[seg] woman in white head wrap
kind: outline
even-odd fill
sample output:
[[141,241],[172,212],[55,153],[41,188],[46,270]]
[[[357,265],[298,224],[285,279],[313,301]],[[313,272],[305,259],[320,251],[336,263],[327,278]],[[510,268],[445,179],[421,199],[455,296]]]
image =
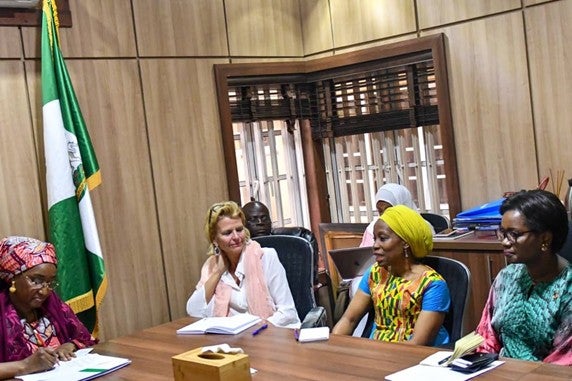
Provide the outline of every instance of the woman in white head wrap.
[[[417,210],[417,206],[413,201],[411,194],[407,188],[399,184],[393,183],[387,183],[380,187],[375,197],[376,207],[380,217],[381,216],[386,209],[392,206],[400,205],[404,205],[414,210]],[[363,235],[360,247],[367,246],[372,246],[374,241],[373,230],[375,223],[379,218],[379,217],[375,217],[373,221],[368,225]],[[434,230],[431,226],[432,234]]]

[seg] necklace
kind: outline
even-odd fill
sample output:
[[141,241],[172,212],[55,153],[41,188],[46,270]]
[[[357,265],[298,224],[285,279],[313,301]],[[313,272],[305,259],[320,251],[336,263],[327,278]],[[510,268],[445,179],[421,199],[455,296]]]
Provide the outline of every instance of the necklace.
[[20,319],[24,329],[24,335],[28,342],[32,344],[37,347],[46,347],[46,344],[54,333],[53,325],[51,323],[46,317],[43,317],[33,322],[29,322],[25,319]]

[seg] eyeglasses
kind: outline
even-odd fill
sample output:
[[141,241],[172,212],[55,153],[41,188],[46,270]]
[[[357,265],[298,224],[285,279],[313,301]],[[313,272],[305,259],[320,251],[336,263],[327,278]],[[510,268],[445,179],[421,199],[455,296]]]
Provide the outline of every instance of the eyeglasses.
[[50,290],[52,290],[59,286],[59,282],[57,280],[53,280],[49,282],[44,281],[42,278],[34,277],[30,277],[26,275],[25,277],[30,284],[33,288],[47,288]]
[[496,232],[497,238],[501,241],[505,240],[503,239],[508,239],[509,242],[513,244],[517,242],[518,238],[528,233],[533,232],[533,230],[530,230],[521,232],[513,230],[510,230],[506,231],[502,229],[498,228]]
[[218,209],[222,207],[223,205],[222,203],[219,203],[215,204],[210,208],[208,222],[210,225],[210,221],[211,223],[213,213],[217,211],[215,210]]

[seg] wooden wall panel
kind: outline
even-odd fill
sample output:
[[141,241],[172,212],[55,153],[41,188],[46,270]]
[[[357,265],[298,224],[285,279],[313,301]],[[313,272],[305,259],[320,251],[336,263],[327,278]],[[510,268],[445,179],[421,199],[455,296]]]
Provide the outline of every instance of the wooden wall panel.
[[[559,0],[524,0],[524,5],[527,6],[534,5],[538,4],[543,3],[554,1],[561,1]],[[567,1],[569,0],[565,0]]]
[[14,27],[0,27],[0,58],[20,58],[22,55],[22,50],[21,46],[19,29]]
[[298,0],[225,0],[230,50],[230,56],[303,56],[302,30],[300,19],[300,9]]
[[165,285],[153,184],[138,70],[136,60],[117,60],[87,61],[68,61],[72,78],[83,78],[74,81],[76,89],[100,164],[103,182],[93,193],[94,206],[98,220],[110,288],[105,302],[101,319],[105,327],[104,332],[106,336],[113,337],[168,321],[169,317],[167,290]]
[[[61,48],[65,58],[118,57],[132,57],[136,55],[130,0],[100,0],[96,1],[70,0],[70,7],[72,15],[72,28],[60,28],[60,40]],[[27,27],[22,29],[26,57],[40,57],[40,27]]]
[[464,210],[501,197],[503,192],[535,187],[539,181],[535,158],[536,154],[533,130],[522,17],[520,13],[509,13],[498,16],[461,24],[444,29],[448,42],[447,52],[450,91],[459,179],[462,192],[461,202]]
[[416,34],[412,33],[414,34],[410,34],[392,38],[390,38],[373,42],[361,44],[359,45],[340,48],[335,51],[336,54],[342,54],[371,48],[385,45],[402,41],[410,40],[416,38]]
[[133,3],[138,45],[141,56],[224,56],[228,55],[224,10],[223,5],[223,0],[208,0],[178,1],[138,0]]
[[261,58],[255,57],[257,58],[237,58],[233,59],[231,63],[235,64],[248,63],[262,63],[283,62],[288,62],[303,61],[306,59],[302,58],[288,58],[284,57],[280,58]]
[[332,28],[329,4],[329,0],[300,0],[301,18],[304,52],[305,56],[326,50],[334,48],[333,43]]
[[172,318],[185,316],[185,302],[199,279],[201,266],[206,258],[207,241],[203,233],[204,222],[210,205],[228,198],[218,114],[212,64],[228,62],[224,60],[207,60],[189,59],[167,60],[150,59],[141,61],[142,77],[157,202],[165,267],[165,272]]
[[[572,152],[569,145],[572,140],[572,73],[569,69],[572,65],[571,43],[572,39],[572,28],[569,22],[572,18],[572,0],[549,3],[544,6],[527,8],[525,12],[530,66],[530,73],[534,111],[534,117],[540,176],[549,175],[551,167],[555,178],[557,170],[565,170],[566,179],[572,178]],[[566,181],[561,190],[560,197],[564,199],[567,186]],[[547,189],[554,191],[558,187],[552,183]]]
[[39,168],[31,117],[29,110],[24,68],[21,61],[0,61],[0,199],[0,239],[9,235],[22,235],[45,239],[45,234],[43,229],[42,202],[38,176]]
[[419,27],[422,29],[461,21],[484,16],[515,9],[520,8],[520,0],[505,0],[501,1],[495,0],[417,0],[417,6],[419,18]]
[[359,43],[364,43],[373,40],[385,38],[401,34],[414,32],[416,30],[413,0],[330,0],[334,39],[334,44],[336,48]]

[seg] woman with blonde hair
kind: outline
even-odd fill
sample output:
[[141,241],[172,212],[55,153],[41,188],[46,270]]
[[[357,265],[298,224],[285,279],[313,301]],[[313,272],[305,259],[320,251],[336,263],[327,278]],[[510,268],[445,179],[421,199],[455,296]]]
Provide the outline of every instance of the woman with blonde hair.
[[205,226],[205,233],[210,243],[207,259],[202,267],[200,279],[186,306],[188,314],[195,317],[228,316],[243,313],[248,313],[261,317],[276,326],[295,326],[300,324],[284,269],[275,250],[271,248],[262,248],[257,242],[250,239],[249,231],[245,227],[245,217],[243,211],[235,202],[227,201],[215,204],[208,210]]

